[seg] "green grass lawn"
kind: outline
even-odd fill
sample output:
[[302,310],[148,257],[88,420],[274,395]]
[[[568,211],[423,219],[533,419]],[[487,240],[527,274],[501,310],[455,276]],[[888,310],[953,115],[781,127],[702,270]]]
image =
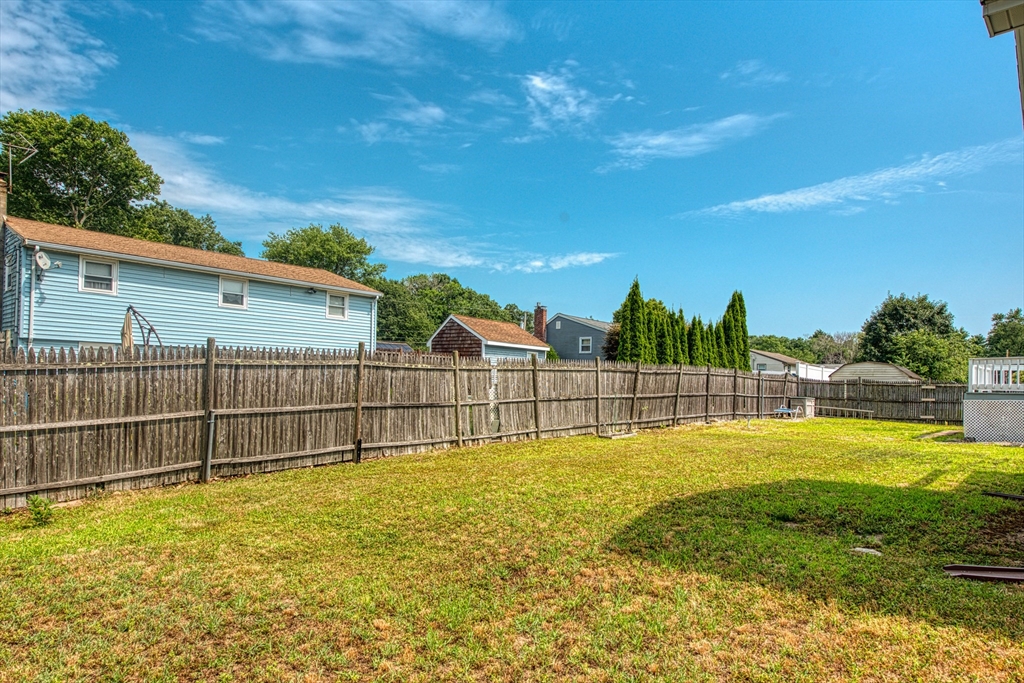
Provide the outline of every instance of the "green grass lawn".
[[[618,442],[588,437],[497,445],[106,496],[57,510],[49,526],[35,528],[26,512],[0,517],[0,681],[126,680],[552,680],[808,680],[1024,680],[1024,587],[947,579],[940,567],[950,562],[1024,565],[1024,505],[980,495],[987,488],[1024,494],[1024,450],[919,439],[926,426],[840,420],[798,422],[751,422],[661,430]],[[881,557],[851,553],[854,546],[877,548]]]

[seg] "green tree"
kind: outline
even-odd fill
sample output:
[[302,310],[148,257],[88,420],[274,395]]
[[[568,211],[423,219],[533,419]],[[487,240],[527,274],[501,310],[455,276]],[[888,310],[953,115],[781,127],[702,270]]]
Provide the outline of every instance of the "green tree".
[[716,341],[716,345],[718,352],[718,366],[723,368],[732,366],[733,360],[728,356],[730,355],[725,334],[725,328],[721,321],[715,326]]
[[379,279],[386,270],[386,265],[381,263],[371,264],[368,259],[376,250],[364,239],[355,237],[350,231],[338,224],[334,224],[325,229],[321,224],[311,224],[305,228],[290,229],[282,236],[271,231],[263,242],[263,259],[326,270],[355,281],[365,283]]
[[934,381],[947,382],[967,382],[968,358],[981,355],[983,349],[979,339],[969,337],[965,330],[959,329],[950,334],[940,335],[928,329],[917,329],[897,336],[893,342],[895,353],[892,361]]
[[683,310],[678,310],[673,317],[676,348],[676,353],[675,362],[678,364],[689,364],[690,362],[686,319]]
[[894,362],[899,352],[896,340],[901,335],[920,330],[928,331],[939,337],[944,337],[954,332],[953,317],[945,302],[930,300],[927,295],[908,296],[904,294],[895,297],[890,294],[872,314],[864,324],[858,360],[866,361]]
[[986,347],[987,355],[994,356],[1024,356],[1024,316],[1021,308],[1011,309],[1007,314],[997,313],[992,316],[992,325],[986,340]]
[[401,281],[383,278],[366,283],[383,293],[378,300],[377,321],[377,338],[383,341],[405,341],[419,348],[425,348],[426,342],[433,333],[436,328],[427,313],[425,307]]
[[122,233],[130,222],[137,203],[153,199],[158,195],[162,181],[151,166],[142,161],[131,146],[127,135],[104,122],[96,121],[81,113],[66,119],[55,112],[18,110],[6,113],[0,120],[0,142],[4,143],[0,163],[7,168],[11,144],[23,145],[23,135],[39,152],[17,167],[8,204],[9,214],[25,218],[110,233]]
[[818,329],[807,339],[808,343],[817,363],[838,364],[853,362],[857,356],[860,339],[860,333],[840,332],[830,334]]
[[652,343],[655,351],[655,359],[658,364],[671,364],[674,360],[676,354],[673,327],[670,312],[661,300],[649,299],[647,303],[647,312]]
[[691,365],[704,365],[708,363],[704,346],[704,326],[699,316],[694,316],[689,327],[687,338],[688,344],[688,353]]
[[458,314],[499,321],[521,323],[519,307],[503,307],[489,296],[464,286],[455,278],[443,273],[420,274],[407,277],[401,281],[424,306],[427,314],[435,329],[451,314]]
[[602,353],[605,360],[612,361],[617,360],[617,356],[619,345],[620,327],[619,323],[612,323],[609,327],[605,335],[604,341],[602,345]]
[[222,253],[244,256],[240,242],[230,242],[217,230],[215,222],[210,215],[196,216],[184,209],[174,207],[161,199],[136,209],[133,217],[118,233],[127,236]]
[[619,338],[619,344],[616,356],[617,360],[627,362],[638,362],[651,363],[656,361],[655,352],[650,342],[647,314],[647,306],[640,289],[638,279],[634,279],[626,298],[619,310],[620,323]]

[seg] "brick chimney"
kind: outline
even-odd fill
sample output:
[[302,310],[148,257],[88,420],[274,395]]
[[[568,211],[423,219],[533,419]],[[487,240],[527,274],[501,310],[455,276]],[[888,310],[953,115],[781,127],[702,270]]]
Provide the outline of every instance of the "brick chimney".
[[0,217],[6,216],[7,212],[7,189],[8,191],[7,177],[6,173],[0,172]]
[[546,326],[547,320],[546,307],[542,305],[538,302],[535,308],[534,315],[534,336],[541,341],[546,343]]

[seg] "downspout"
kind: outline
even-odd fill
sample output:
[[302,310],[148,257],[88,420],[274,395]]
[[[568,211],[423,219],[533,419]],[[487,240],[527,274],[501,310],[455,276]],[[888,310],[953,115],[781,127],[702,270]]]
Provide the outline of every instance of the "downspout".
[[29,313],[29,319],[27,341],[28,350],[32,349],[34,333],[34,319],[35,297],[36,271],[36,261],[35,256],[41,250],[37,244],[34,248],[30,274],[30,290]]

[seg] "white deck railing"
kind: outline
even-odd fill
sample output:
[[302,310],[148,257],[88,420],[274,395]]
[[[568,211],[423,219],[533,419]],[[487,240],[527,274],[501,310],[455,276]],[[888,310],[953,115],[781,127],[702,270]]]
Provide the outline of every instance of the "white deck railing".
[[969,360],[968,392],[976,392],[1006,393],[1013,392],[1024,392],[1024,357],[1006,357],[1004,358],[973,358]]

